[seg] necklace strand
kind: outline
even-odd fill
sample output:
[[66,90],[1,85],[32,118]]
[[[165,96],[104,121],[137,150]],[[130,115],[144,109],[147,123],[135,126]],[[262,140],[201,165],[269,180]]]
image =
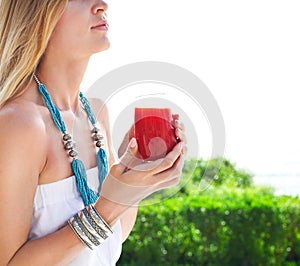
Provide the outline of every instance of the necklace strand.
[[72,159],[71,165],[76,181],[77,188],[80,193],[83,200],[85,206],[95,203],[99,196],[101,190],[102,184],[108,172],[108,165],[107,156],[105,150],[102,148],[104,144],[103,140],[104,138],[100,132],[100,128],[97,124],[97,120],[92,110],[89,101],[80,91],[79,98],[84,110],[86,111],[88,118],[91,123],[93,127],[92,132],[92,139],[95,143],[96,147],[99,148],[97,155],[97,162],[99,177],[99,182],[100,184],[98,193],[96,193],[91,189],[89,187],[87,181],[87,176],[85,167],[82,161],[77,158],[78,153],[75,149],[75,143],[72,139],[71,134],[67,133],[66,127],[59,110],[52,100],[50,95],[47,90],[45,85],[43,85],[34,73],[34,79],[38,86],[39,91],[43,97],[45,103],[51,115],[53,121],[57,128],[61,132],[65,150],[69,153],[68,154]]

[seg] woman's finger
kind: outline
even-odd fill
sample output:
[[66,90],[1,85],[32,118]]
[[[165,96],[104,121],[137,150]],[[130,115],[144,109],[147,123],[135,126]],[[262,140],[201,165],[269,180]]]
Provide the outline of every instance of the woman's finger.
[[116,168],[116,174],[121,174],[128,170],[129,169],[135,164],[138,162],[136,161],[141,161],[141,159],[139,159],[137,155],[138,153],[138,146],[137,142],[135,138],[132,138],[128,144],[127,147],[126,151],[121,158],[119,163]]
[[170,184],[176,185],[180,180],[184,163],[184,159],[181,155],[175,163],[172,168],[165,171],[154,176],[154,178],[157,184],[160,189],[163,188],[169,187]]
[[180,130],[185,131],[185,127],[184,123],[180,122],[180,120],[174,120],[174,127],[177,128],[182,129]]
[[176,120],[180,119],[179,118],[179,114],[172,114],[172,117],[173,121]]
[[184,145],[183,146],[182,151],[182,155],[185,156],[186,156],[187,152],[188,152],[188,148],[186,144]]
[[166,157],[149,162],[144,162],[137,165],[136,165],[129,170],[131,171],[124,174],[125,175],[131,175],[133,172],[136,178],[137,177],[141,178],[155,175],[168,169],[171,168],[181,154],[182,150],[182,143],[180,142],[174,147],[172,151],[167,154]]
[[173,165],[181,154],[182,148],[182,142],[179,142],[173,149],[173,150],[168,153],[165,158],[163,158],[157,166],[152,170],[151,174],[154,175],[158,173],[162,172],[172,167]]
[[185,135],[183,131],[178,128],[176,128],[175,131],[175,136],[182,141],[182,142],[187,143],[186,135]]

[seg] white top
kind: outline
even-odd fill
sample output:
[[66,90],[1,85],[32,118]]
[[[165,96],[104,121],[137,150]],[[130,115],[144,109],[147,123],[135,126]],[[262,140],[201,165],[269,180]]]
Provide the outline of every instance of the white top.
[[[41,237],[56,231],[60,228],[67,224],[67,220],[85,207],[76,186],[75,176],[70,177],[53,183],[40,185],[37,188],[34,201],[32,220],[28,240]],[[112,228],[114,233],[102,244],[92,250],[87,247],[69,264],[73,266],[77,265],[80,266],[84,265],[89,266],[98,265],[96,266],[103,265],[108,266],[115,265],[121,254],[122,244],[122,234],[120,220]],[[99,186],[98,171],[97,167],[87,170],[87,174],[89,187],[95,191],[98,191]]]

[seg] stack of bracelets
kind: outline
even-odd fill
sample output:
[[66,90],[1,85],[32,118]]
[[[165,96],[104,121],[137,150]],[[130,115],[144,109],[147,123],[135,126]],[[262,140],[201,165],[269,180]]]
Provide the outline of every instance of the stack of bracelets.
[[108,225],[92,205],[88,205],[81,211],[68,220],[68,223],[74,232],[83,243],[84,244],[91,249],[99,245],[104,242],[106,238],[113,234],[113,232],[109,225]]

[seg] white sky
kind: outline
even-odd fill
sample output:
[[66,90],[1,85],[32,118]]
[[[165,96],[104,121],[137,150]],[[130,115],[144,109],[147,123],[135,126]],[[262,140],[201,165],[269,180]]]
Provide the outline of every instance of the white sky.
[[217,100],[225,120],[226,132],[226,156],[242,167],[246,167],[257,173],[300,173],[300,126],[298,120],[300,112],[299,96],[300,82],[300,1],[254,0],[250,1],[236,0],[212,0],[208,1],[198,0],[150,0],[108,0],[111,48],[92,59],[82,86],[88,88],[99,78],[106,73],[118,67],[131,63],[148,60],[169,62],[187,69],[195,74],[206,84]]

